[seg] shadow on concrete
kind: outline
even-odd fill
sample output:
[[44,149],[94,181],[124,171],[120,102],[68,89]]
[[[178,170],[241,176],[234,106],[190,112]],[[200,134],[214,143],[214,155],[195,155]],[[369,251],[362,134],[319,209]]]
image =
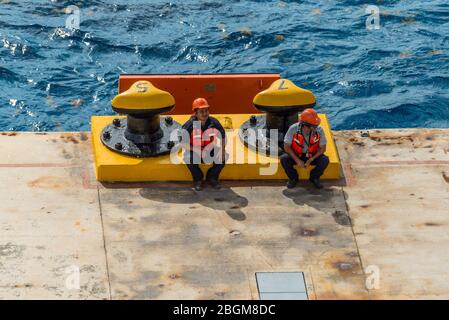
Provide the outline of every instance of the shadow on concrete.
[[285,189],[281,192],[284,196],[292,200],[296,205],[301,206],[306,205],[324,213],[332,215],[336,223],[343,226],[351,226],[351,220],[346,205],[346,197],[344,191],[337,185],[332,185],[330,181],[322,181],[324,188],[320,190],[311,185],[308,181],[300,181],[297,187],[292,189]]
[[[164,188],[168,189],[177,188],[185,188],[189,189],[193,186],[191,181],[152,181],[148,182],[99,182],[103,188],[110,189],[151,188]],[[282,180],[220,180],[221,185],[228,188],[233,187],[245,187],[268,186],[280,186],[285,185],[286,181]]]
[[159,189],[160,188],[144,188],[140,189],[139,194],[146,199],[165,203],[184,204],[198,204],[216,210],[225,211],[232,220],[242,221],[246,220],[246,216],[241,209],[248,205],[248,200],[244,197],[240,196],[228,187],[224,186],[220,190],[216,190],[206,187],[201,191],[197,192],[192,189],[191,183],[182,187],[175,187]]

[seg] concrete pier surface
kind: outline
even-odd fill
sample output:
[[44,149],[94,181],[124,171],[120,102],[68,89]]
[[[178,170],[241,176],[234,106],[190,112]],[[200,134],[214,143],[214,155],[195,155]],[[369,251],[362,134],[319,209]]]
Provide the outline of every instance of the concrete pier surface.
[[[224,189],[194,192],[189,183],[156,182],[152,183],[110,184],[97,183],[94,176],[90,133],[22,133],[8,132],[0,134],[0,173],[2,184],[0,196],[0,299],[259,299],[255,272],[304,272],[309,299],[449,299],[449,129],[405,129],[397,130],[333,131],[345,174],[340,180],[324,181],[325,189],[318,191],[302,181],[296,189],[287,190],[282,181],[223,182]],[[75,284],[79,273],[79,290]]]

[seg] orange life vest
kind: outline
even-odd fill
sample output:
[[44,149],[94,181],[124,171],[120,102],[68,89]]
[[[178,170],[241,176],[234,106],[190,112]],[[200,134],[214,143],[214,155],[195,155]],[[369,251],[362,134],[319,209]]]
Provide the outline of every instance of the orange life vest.
[[301,156],[302,156],[304,143],[306,143],[308,146],[307,154],[307,158],[310,158],[318,151],[320,138],[320,134],[315,130],[311,134],[309,137],[309,141],[306,141],[306,140],[303,135],[301,130],[301,126],[299,126],[298,131],[294,134],[291,145],[296,155]]
[[200,146],[201,148],[202,149],[214,141],[215,138],[218,130],[215,128],[209,128],[204,131],[204,132],[199,128],[197,129],[192,129],[192,131],[190,137],[190,145],[193,146]]

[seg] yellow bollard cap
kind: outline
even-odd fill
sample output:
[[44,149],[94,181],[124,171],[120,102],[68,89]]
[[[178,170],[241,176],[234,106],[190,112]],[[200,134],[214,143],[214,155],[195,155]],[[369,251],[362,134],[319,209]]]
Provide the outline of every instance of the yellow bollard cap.
[[253,103],[258,110],[269,112],[279,112],[298,111],[315,106],[316,102],[314,94],[310,91],[297,86],[291,81],[287,79],[280,79],[273,82],[269,88],[257,94],[253,100]]
[[175,99],[170,93],[156,88],[150,81],[136,81],[129,89],[114,97],[112,101],[112,109],[118,113],[136,115],[152,115],[170,111],[175,106]]

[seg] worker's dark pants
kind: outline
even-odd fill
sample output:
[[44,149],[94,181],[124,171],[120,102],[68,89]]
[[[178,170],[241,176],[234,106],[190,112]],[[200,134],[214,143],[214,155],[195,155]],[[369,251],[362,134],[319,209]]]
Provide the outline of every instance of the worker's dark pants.
[[[311,170],[310,175],[310,179],[320,178],[329,164],[329,159],[326,155],[323,154],[310,163],[315,167]],[[294,166],[296,164],[292,157],[289,154],[285,153],[280,156],[280,161],[289,179],[294,180],[298,180],[298,174]],[[305,163],[308,159],[304,154],[299,158]]]
[[[190,152],[189,157],[185,159],[186,166],[187,166],[192,175],[193,180],[196,181],[202,181],[204,176],[199,166],[199,164],[193,164],[193,161],[188,161],[193,159],[193,152]],[[221,172],[225,165],[225,163],[216,163],[214,162],[211,168],[207,171],[206,175],[206,179],[209,180],[218,180]],[[213,152],[212,155],[213,157]]]

